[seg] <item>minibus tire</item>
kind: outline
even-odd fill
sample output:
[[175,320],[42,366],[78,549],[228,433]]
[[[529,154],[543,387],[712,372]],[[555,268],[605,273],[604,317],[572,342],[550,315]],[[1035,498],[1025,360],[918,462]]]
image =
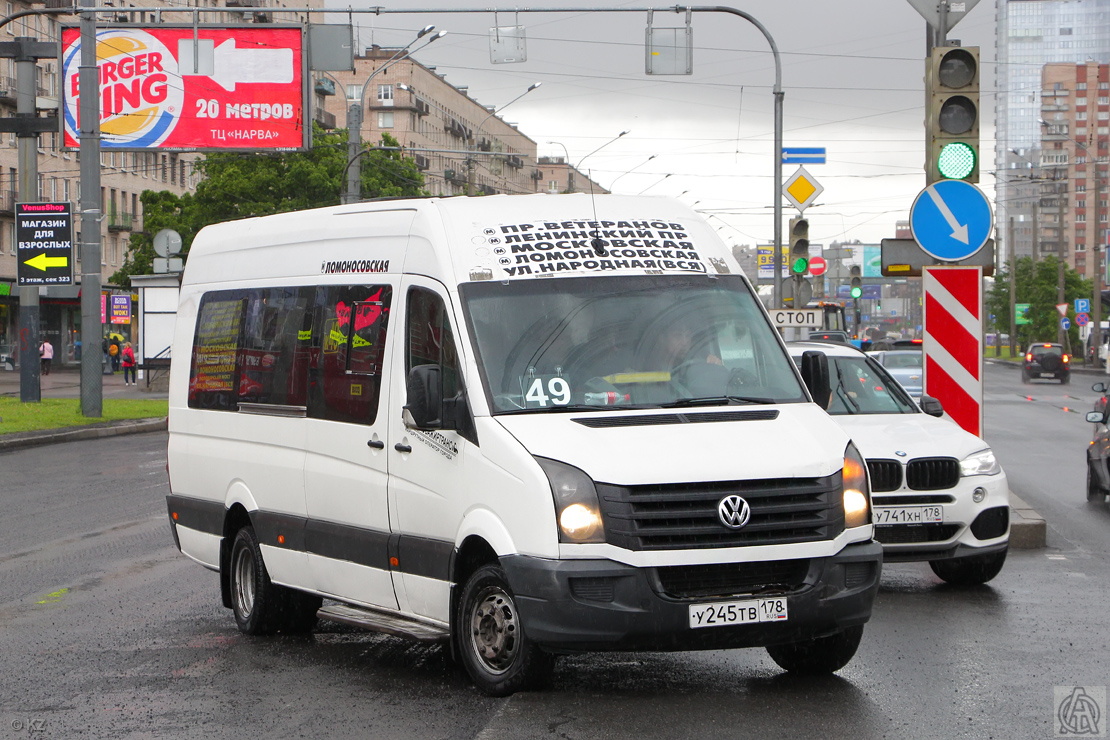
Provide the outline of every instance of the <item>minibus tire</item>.
[[248,635],[270,635],[277,631],[284,611],[282,602],[284,594],[271,581],[265,566],[253,527],[246,526],[237,531],[232,545],[228,574],[233,613],[240,631]]
[[856,625],[833,635],[788,644],[768,646],[767,651],[771,658],[783,669],[793,673],[813,675],[832,673],[847,665],[855,654],[863,634],[863,625]]
[[476,570],[466,582],[460,599],[456,623],[457,652],[470,677],[480,690],[490,696],[508,696],[520,690],[540,686],[549,680],[554,668],[554,658],[529,640],[525,633],[519,612],[503,571],[498,564],[488,564]]

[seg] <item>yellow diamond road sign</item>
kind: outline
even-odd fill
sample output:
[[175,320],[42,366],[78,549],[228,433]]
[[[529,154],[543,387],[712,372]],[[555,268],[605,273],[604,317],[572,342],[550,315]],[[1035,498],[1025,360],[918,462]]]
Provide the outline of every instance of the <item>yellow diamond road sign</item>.
[[784,184],[782,188],[782,193],[800,212],[807,208],[823,191],[823,187],[816,180],[803,166],[799,166],[797,170]]

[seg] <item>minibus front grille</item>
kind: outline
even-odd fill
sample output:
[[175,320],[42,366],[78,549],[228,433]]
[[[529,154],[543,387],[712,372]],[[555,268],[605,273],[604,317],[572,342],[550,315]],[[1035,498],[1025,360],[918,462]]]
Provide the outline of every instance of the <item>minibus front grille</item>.
[[795,592],[803,586],[810,569],[810,562],[807,558],[790,560],[661,567],[655,569],[661,592],[673,598],[688,599],[741,595]]
[[960,468],[959,461],[954,458],[919,458],[909,462],[906,467],[906,484],[910,489],[922,491],[947,489],[955,487],[958,483],[960,478]]
[[[630,550],[670,550],[789,544],[833,539],[845,528],[841,495],[841,474],[826,477],[628,486],[619,486],[597,483],[597,489],[608,543]],[[718,512],[721,500],[732,495],[741,496],[749,505],[751,517],[745,525],[736,529],[726,526]]]

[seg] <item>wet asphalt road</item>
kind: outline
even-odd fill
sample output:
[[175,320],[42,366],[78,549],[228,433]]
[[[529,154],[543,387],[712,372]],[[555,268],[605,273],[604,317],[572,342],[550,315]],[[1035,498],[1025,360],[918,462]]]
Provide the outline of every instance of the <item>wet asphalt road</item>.
[[[961,590],[941,584],[923,564],[888,566],[859,654],[835,677],[806,680],[782,674],[762,650],[666,654],[585,655],[561,658],[551,690],[497,700],[478,695],[442,651],[324,623],[310,638],[248,638],[237,633],[230,612],[220,607],[217,577],[176,552],[165,519],[164,433],[41,447],[0,456],[0,737],[97,737],[623,738],[796,737],[851,738],[1052,738],[1055,686],[1106,686],[1110,681],[1110,639],[1104,626],[1110,573],[1110,509],[1083,501],[1081,455],[1091,430],[1067,404],[1083,409],[1093,397],[1086,386],[1021,388],[1014,376],[989,371],[987,439],[996,446],[1016,491],[1049,519],[1049,549],[1012,553],[1002,574],[988,586]],[[1022,425],[1032,418],[1037,438]]]

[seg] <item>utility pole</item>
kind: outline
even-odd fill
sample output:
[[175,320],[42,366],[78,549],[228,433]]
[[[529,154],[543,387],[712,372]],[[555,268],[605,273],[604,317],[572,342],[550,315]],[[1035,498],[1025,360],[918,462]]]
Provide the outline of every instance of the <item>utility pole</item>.
[[[12,41],[0,43],[0,56],[15,60],[16,78],[17,112],[15,117],[0,119],[0,132],[16,133],[17,139],[18,185],[17,199],[22,202],[33,202],[39,200],[37,161],[38,133],[57,130],[57,118],[39,118],[36,113],[36,59],[57,57],[56,45],[26,37],[19,37]],[[19,289],[19,312],[18,341],[20,368],[20,401],[26,403],[41,402],[41,382],[38,349],[43,339],[40,335],[40,306],[38,285],[22,285]]]
[[1016,316],[1016,242],[1014,236],[1014,218],[1011,214],[1009,218],[1009,235],[1008,248],[1009,270],[1009,322],[1010,330],[1009,335],[1010,339],[1009,343],[1011,356],[1016,354],[1017,331]]
[[[1065,286],[1066,264],[1066,241],[1064,237],[1065,205],[1065,200],[1067,193],[1067,185],[1065,180],[1061,185],[1058,180],[1053,187],[1056,197],[1058,225],[1057,232],[1058,283],[1057,288],[1057,303],[1066,303]],[[1070,346],[1070,331],[1065,330],[1061,321],[1058,325],[1058,340],[1068,354],[1072,354]]]
[[81,290],[81,330],[82,352],[80,375],[81,413],[87,417],[101,417],[103,405],[101,294],[101,236],[100,151],[99,80],[97,60],[96,27],[95,0],[81,0],[80,28],[79,103],[80,212],[82,277]]

